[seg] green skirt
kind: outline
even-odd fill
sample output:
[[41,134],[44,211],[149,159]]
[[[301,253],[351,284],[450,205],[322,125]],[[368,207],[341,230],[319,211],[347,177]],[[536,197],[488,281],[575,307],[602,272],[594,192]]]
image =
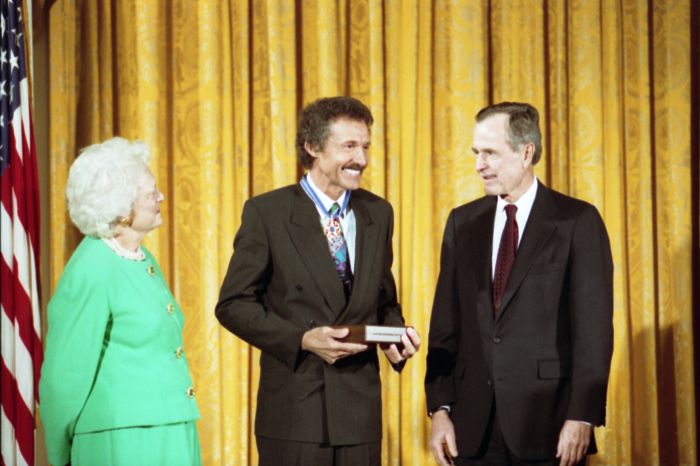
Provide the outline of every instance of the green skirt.
[[76,434],[73,439],[71,454],[71,466],[201,466],[201,456],[199,439],[197,429],[194,421],[157,426],[122,428],[90,433]]

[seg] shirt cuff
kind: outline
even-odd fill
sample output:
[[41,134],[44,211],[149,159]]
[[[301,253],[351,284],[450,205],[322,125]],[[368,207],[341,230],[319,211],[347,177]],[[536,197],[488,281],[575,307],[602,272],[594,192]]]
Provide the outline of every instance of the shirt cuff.
[[451,406],[449,405],[442,405],[432,411],[429,411],[428,414],[429,417],[432,418],[433,414],[441,410],[445,410],[449,415],[451,411]]

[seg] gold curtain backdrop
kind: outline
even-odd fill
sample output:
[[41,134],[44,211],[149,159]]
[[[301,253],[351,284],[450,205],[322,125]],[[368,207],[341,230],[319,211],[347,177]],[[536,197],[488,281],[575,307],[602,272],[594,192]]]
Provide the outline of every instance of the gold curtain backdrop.
[[[366,102],[375,115],[369,167],[362,185],[392,202],[396,215],[394,270],[407,322],[415,326],[426,341],[444,223],[451,208],[482,195],[470,148],[474,113],[488,103],[506,100],[530,101],[540,110],[546,144],[537,175],[548,186],[594,203],[602,213],[610,235],[615,263],[615,345],[608,398],[607,427],[596,430],[600,453],[591,460],[592,465],[695,464],[697,447],[693,327],[693,204],[693,160],[691,86],[694,78],[692,22],[693,0],[636,1],[492,0],[215,0],[58,0],[45,4],[43,21],[49,26],[49,153],[50,281],[44,285],[52,291],[80,236],[67,218],[64,192],[67,171],[80,148],[116,135],[145,141],[152,150],[151,166],[166,197],[163,226],[147,239],[186,315],[185,337],[202,417],[199,426],[205,465],[257,465],[253,427],[258,375],[257,352],[219,326],[213,313],[246,198],[297,181],[301,175],[293,148],[299,108],[322,95],[350,94]],[[425,350],[398,376],[382,363],[384,407],[383,465],[434,465],[428,448],[429,428],[423,391]]]

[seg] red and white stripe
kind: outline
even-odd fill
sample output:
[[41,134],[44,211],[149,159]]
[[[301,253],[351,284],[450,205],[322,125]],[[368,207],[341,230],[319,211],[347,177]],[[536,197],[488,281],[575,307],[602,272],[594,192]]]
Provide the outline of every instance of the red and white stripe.
[[27,79],[20,80],[21,104],[11,116],[10,128],[10,165],[2,175],[0,186],[0,292],[0,342],[1,346],[0,385],[0,449],[2,466],[19,465],[34,465],[35,429],[34,413],[38,398],[38,383],[42,357],[38,270],[39,240],[39,205],[35,147],[29,105],[30,100]]

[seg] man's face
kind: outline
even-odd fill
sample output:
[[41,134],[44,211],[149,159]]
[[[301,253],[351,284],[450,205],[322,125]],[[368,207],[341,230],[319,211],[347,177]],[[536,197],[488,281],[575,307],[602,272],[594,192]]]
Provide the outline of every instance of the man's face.
[[330,133],[323,148],[318,147],[314,148],[307,142],[305,147],[308,153],[315,159],[310,170],[310,174],[315,184],[326,194],[333,199],[337,199],[346,190],[354,190],[359,188],[362,174],[368,163],[367,155],[370,144],[370,134],[367,126],[363,121],[340,118],[330,124]]
[[476,157],[476,169],[483,183],[486,194],[493,195],[498,195],[510,202],[515,202],[531,185],[534,175],[531,162],[534,151],[534,144],[525,144],[518,150],[513,150],[508,143],[508,128],[509,114],[497,114],[475,124],[472,150]]

